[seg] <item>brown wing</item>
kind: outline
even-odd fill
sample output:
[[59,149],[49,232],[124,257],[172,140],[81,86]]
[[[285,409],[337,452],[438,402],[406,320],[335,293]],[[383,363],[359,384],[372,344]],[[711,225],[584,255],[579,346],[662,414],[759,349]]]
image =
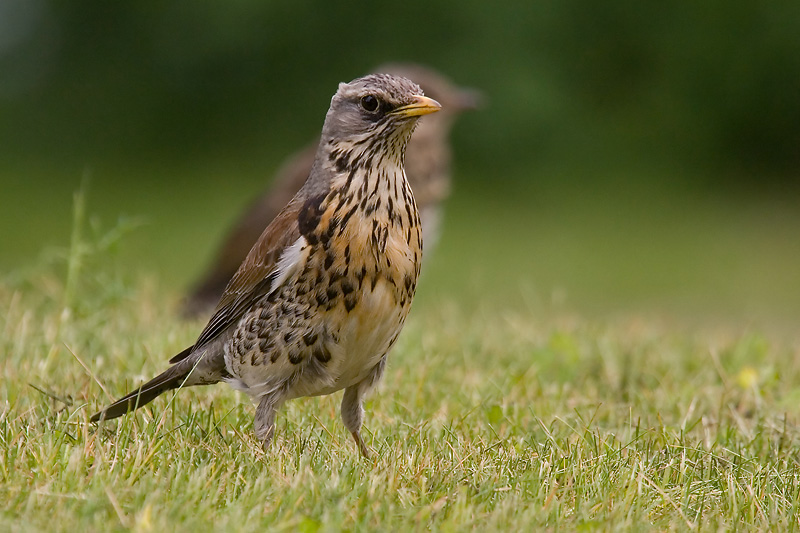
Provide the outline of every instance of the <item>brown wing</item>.
[[278,215],[264,231],[228,284],[211,318],[198,338],[192,350],[187,350],[177,355],[169,361],[173,364],[181,360],[197,349],[207,344],[238,321],[241,316],[261,297],[268,294],[277,275],[276,266],[283,251],[300,237],[298,226],[298,216],[304,202],[297,195]]

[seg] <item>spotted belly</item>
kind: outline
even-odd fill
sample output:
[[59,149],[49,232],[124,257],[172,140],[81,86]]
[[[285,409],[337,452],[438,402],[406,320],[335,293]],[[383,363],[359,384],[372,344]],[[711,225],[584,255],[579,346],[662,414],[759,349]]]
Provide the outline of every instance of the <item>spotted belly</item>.
[[354,309],[339,318],[337,336],[339,340],[329,366],[329,371],[334,380],[332,387],[324,387],[314,394],[326,394],[358,383],[367,377],[370,372],[387,354],[399,335],[408,312],[408,305],[401,306],[397,300],[397,296],[393,286],[387,280],[379,279],[372,290],[365,291]]
[[388,352],[401,330],[410,306],[410,297],[401,306],[396,285],[379,275],[376,280],[364,279],[355,299],[349,301],[339,293],[320,305],[317,292],[313,290],[300,294],[296,291],[303,283],[295,283],[273,295],[260,306],[243,317],[225,348],[226,368],[231,377],[228,383],[255,399],[278,392],[287,399],[331,393],[362,381]]

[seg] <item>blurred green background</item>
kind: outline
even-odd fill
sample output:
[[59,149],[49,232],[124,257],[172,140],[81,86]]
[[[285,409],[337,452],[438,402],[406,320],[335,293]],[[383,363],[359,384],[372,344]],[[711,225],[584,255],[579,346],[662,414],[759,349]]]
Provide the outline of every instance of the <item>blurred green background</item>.
[[130,217],[145,221],[118,247],[119,261],[133,272],[151,272],[176,294],[198,276],[233,217],[268,181],[285,156],[317,135],[337,82],[351,80],[385,61],[415,61],[435,67],[458,83],[483,90],[489,105],[461,119],[453,134],[456,184],[439,250],[427,263],[418,305],[447,298],[466,306],[561,308],[596,314],[651,313],[685,319],[714,316],[793,323],[800,315],[800,1],[751,2],[739,0],[655,4],[621,0],[600,3],[571,0],[497,4],[459,0],[368,4],[345,7],[333,2],[236,0],[222,3],[0,0],[0,270],[13,272],[35,263],[42,250],[70,242],[72,194],[87,180],[88,212],[106,229]]

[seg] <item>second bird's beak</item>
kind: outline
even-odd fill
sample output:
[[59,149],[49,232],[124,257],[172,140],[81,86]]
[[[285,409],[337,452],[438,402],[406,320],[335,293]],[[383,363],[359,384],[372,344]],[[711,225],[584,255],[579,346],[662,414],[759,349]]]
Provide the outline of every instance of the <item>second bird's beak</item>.
[[389,115],[393,115],[407,117],[420,116],[436,112],[440,110],[441,106],[436,100],[423,96],[416,95],[412,97],[412,103],[399,107],[388,113]]

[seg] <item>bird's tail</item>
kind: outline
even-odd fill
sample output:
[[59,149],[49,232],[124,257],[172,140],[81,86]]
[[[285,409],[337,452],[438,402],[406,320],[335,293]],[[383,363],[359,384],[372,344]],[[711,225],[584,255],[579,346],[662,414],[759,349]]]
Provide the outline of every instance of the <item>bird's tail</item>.
[[[163,393],[181,387],[186,381],[193,369],[194,364],[184,364],[190,361],[183,360],[181,364],[176,364],[135,390],[114,402],[110,405],[91,416],[90,421],[94,422],[116,418],[147,404]],[[192,350],[190,346],[186,351]],[[180,356],[185,353],[181,352]]]

